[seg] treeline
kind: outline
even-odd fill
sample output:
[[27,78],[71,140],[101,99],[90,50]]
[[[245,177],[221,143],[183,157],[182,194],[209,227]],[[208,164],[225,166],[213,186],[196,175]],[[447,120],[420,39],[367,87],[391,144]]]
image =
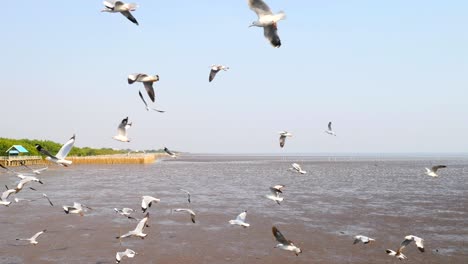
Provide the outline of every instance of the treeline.
[[[37,156],[41,156],[34,146],[37,144],[39,144],[53,154],[56,154],[61,148],[62,144],[47,140],[40,140],[18,139],[14,139],[0,138],[0,156],[9,156],[6,152],[11,146],[16,145],[20,145],[27,149],[30,152],[26,155]],[[97,149],[86,147],[81,148],[77,147],[73,147],[69,155],[70,156],[83,156],[106,155],[127,153],[129,150],[116,150],[109,148],[105,148]]]

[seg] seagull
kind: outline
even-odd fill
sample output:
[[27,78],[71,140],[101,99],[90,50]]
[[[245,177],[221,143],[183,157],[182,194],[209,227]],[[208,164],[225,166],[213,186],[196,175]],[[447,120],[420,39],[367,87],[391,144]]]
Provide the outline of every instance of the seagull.
[[40,168],[42,169],[37,169],[35,170],[26,165],[24,161],[20,161],[20,164],[26,168],[30,169],[34,174],[38,175],[42,173],[42,172],[47,170],[48,168],[49,167]]
[[280,193],[282,193],[282,189],[286,186],[282,185],[276,185],[274,186],[269,188],[272,194],[269,194],[265,196],[265,197],[274,201],[275,201],[279,206],[281,201],[282,202],[284,198],[282,197],[280,197]]
[[16,174],[17,177],[24,180],[24,179],[28,179],[28,181],[32,181],[39,182],[41,184],[43,184],[43,182],[36,177],[35,176],[27,175],[22,174],[15,171],[4,166],[5,165],[0,164],[0,167],[6,170],[15,174]]
[[156,111],[160,113],[164,113],[166,111],[156,109],[154,108],[150,108],[144,98],[141,92],[142,91],[139,91],[139,95],[141,99],[145,105],[147,111],[154,110],[152,111]]
[[177,154],[171,151],[166,147],[165,146],[164,150],[169,156],[173,158],[177,158]]
[[158,203],[159,201],[160,203],[160,199],[154,198],[156,197],[148,196],[142,196],[142,200],[141,207],[143,214],[149,208],[147,207],[151,207],[152,202]]
[[276,245],[275,248],[279,248],[285,250],[292,251],[298,256],[302,251],[299,247],[295,246],[292,241],[286,239],[281,233],[274,225],[272,228],[272,230],[273,234],[276,239],[276,240],[280,243]]
[[213,65],[215,64],[211,65],[211,69],[209,77],[209,82],[212,82],[216,75],[220,70],[226,71],[230,68],[229,67],[222,65]]
[[138,223],[136,228],[134,230],[130,231],[125,234],[115,238],[119,239],[124,238],[126,237],[133,236],[139,237],[143,239],[148,235],[146,234],[144,234],[143,231],[149,218],[149,212],[147,212],[144,218]]
[[37,233],[33,236],[31,238],[25,239],[21,239],[17,238],[16,240],[26,241],[30,241],[28,242],[33,245],[37,245],[38,243],[37,238],[42,234],[47,231],[45,229]]
[[139,25],[137,21],[130,12],[131,11],[135,11],[138,6],[137,4],[133,3],[125,3],[121,1],[110,0],[102,2],[106,8],[100,11],[103,12],[115,13],[119,12],[132,22],[137,25]]
[[328,130],[325,131],[325,133],[330,134],[328,135],[336,136],[335,132],[332,130],[332,122],[329,122],[328,125]]
[[423,243],[424,239],[421,238],[413,235],[409,235],[407,236],[406,236],[404,241],[401,243],[401,247],[405,247],[408,245],[413,241],[414,241],[416,245],[420,252],[425,252]]
[[118,133],[117,135],[112,138],[115,139],[115,140],[123,142],[130,142],[130,140],[127,136],[127,129],[131,127],[132,125],[132,123],[128,123],[128,116],[121,121],[121,122],[118,127],[117,133]]
[[436,165],[438,166],[433,166],[431,169],[427,168],[425,168],[426,170],[425,174],[429,176],[436,177],[438,177],[438,174],[436,173],[438,169],[442,168],[446,168],[448,166],[442,165]]
[[244,211],[237,216],[235,220],[230,220],[229,223],[233,225],[239,225],[244,227],[245,228],[250,226],[251,225],[245,222],[246,218],[247,211]]
[[184,189],[178,189],[181,191],[185,192],[187,195],[188,203],[191,203],[191,197],[190,192]]
[[279,142],[280,140],[280,147],[283,148],[285,144],[286,137],[292,137],[292,134],[286,131],[282,131],[278,132],[280,135]]
[[390,249],[386,249],[386,253],[390,256],[392,256],[396,257],[401,260],[407,259],[407,257],[402,253],[402,249],[405,247],[401,247],[398,251],[394,252],[396,251]]
[[296,163],[292,163],[291,165],[292,167],[288,169],[294,172],[296,172],[302,174],[306,174],[307,172],[303,170],[302,169],[300,165]]
[[114,210],[117,214],[118,213],[123,216],[128,217],[126,218],[137,220],[137,219],[131,216],[130,215],[130,214],[135,211],[134,210],[130,208],[121,208],[123,209],[114,208]]
[[84,216],[84,211],[83,207],[85,207],[89,209],[91,209],[91,208],[76,202],[75,201],[73,206],[64,206],[62,207],[64,210],[66,214],[72,213],[75,214],[79,214],[80,216]]
[[0,198],[0,205],[9,206],[12,202],[7,200],[10,195],[17,192],[16,191],[15,189],[8,189],[7,187],[7,190],[3,192]]
[[23,201],[30,202],[34,201],[36,200],[24,199],[15,197],[14,200],[17,204],[18,203],[21,201]]
[[24,175],[11,169],[1,164],[0,163],[0,167],[7,171],[17,175]]
[[366,236],[361,235],[357,235],[354,237],[354,241],[353,244],[358,244],[356,243],[362,242],[363,244],[367,244],[375,241],[375,239],[370,238]]
[[116,263],[120,263],[120,261],[121,261],[123,257],[133,258],[137,253],[134,251],[130,249],[127,249],[123,252],[117,252],[116,255]]
[[75,135],[73,135],[61,148],[57,154],[55,156],[53,155],[45,149],[43,148],[38,144],[35,145],[36,149],[42,154],[46,156],[46,160],[50,161],[55,163],[66,167],[72,164],[72,161],[65,160],[66,156],[68,155],[72,148],[75,142]]
[[277,30],[277,22],[284,19],[286,17],[284,12],[280,12],[274,15],[269,7],[264,1],[260,0],[248,0],[248,4],[251,10],[255,12],[258,16],[258,20],[253,22],[249,27],[255,26],[264,28],[264,36],[269,40],[273,47],[278,48],[281,46],[281,41],[278,35]]
[[[26,184],[32,181],[34,181],[33,179],[28,177],[28,178],[21,179],[17,185],[15,189],[16,193],[20,192]],[[33,190],[35,190],[34,188]]]
[[44,193],[42,193],[42,196],[47,199],[50,205],[53,206],[54,206],[54,205],[47,195]]
[[155,102],[155,94],[153,86],[153,83],[159,81],[159,75],[151,76],[150,76],[146,74],[138,73],[134,73],[136,74],[132,74],[128,75],[128,84],[132,84],[135,82],[143,82],[145,88],[152,102]]
[[191,221],[194,223],[196,223],[195,221],[195,217],[196,215],[194,211],[190,209],[182,208],[180,209],[176,209],[173,211],[178,212],[185,212],[189,213],[191,217]]

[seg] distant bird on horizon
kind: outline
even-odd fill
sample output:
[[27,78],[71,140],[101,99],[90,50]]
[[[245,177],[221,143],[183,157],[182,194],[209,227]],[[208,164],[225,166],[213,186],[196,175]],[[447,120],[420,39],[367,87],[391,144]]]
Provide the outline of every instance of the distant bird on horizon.
[[229,67],[222,65],[217,65],[213,64],[212,66],[211,64],[211,69],[209,77],[209,82],[212,82],[216,75],[220,70],[226,71],[230,68]]
[[141,208],[143,213],[145,213],[148,208],[151,207],[151,206],[153,202],[157,203],[161,202],[159,201],[161,200],[151,196],[142,196]]
[[45,229],[41,231],[35,234],[35,235],[30,238],[24,239],[18,238],[15,240],[25,241],[29,241],[29,243],[33,245],[37,245],[38,243],[37,238],[41,235],[47,231]]
[[246,217],[247,211],[245,211],[241,213],[233,220],[231,220],[228,222],[232,225],[239,225],[245,228],[250,226],[250,224],[246,223]]
[[442,165],[436,165],[438,166],[433,166],[430,170],[429,168],[425,168],[426,170],[425,174],[432,177],[436,177],[440,176],[436,173],[439,169],[444,168],[445,168],[448,166]]
[[282,189],[286,186],[282,185],[276,185],[269,188],[271,194],[266,195],[265,197],[276,202],[279,206],[281,201],[282,202],[284,198],[279,196],[282,192]]
[[20,161],[20,164],[26,168],[31,170],[34,174],[39,175],[44,171],[45,171],[49,168],[47,167],[46,167],[38,169],[33,169],[26,165],[24,161]]
[[191,196],[190,192],[184,189],[178,189],[181,191],[186,193],[187,195],[188,204],[189,203],[191,203]]
[[46,160],[50,161],[63,166],[67,167],[72,164],[72,161],[66,160],[65,159],[73,147],[75,142],[75,133],[61,148],[55,156],[38,144],[35,145],[36,149],[42,154],[46,156]]
[[336,136],[335,132],[332,130],[332,122],[329,122],[328,125],[328,130],[325,131],[325,133],[330,134],[328,135]]
[[135,82],[142,82],[148,95],[153,103],[155,102],[155,94],[153,86],[153,82],[154,83],[160,80],[159,75],[151,76],[146,74],[138,73],[134,73],[136,74],[132,74],[128,75],[128,84],[132,84]]
[[130,140],[127,135],[127,129],[131,127],[132,125],[132,123],[128,123],[128,117],[127,117],[123,119],[119,125],[117,131],[117,135],[113,137],[113,139],[123,142],[130,142]]
[[279,141],[280,143],[280,147],[283,148],[285,144],[286,138],[287,137],[292,137],[292,134],[290,132],[284,131],[280,131],[278,132],[280,135]]
[[362,242],[363,244],[367,244],[375,241],[375,239],[370,238],[366,236],[361,235],[357,235],[354,237],[354,241],[353,244],[358,244],[356,243]]
[[258,16],[258,20],[253,22],[249,27],[255,26],[258,27],[263,27],[264,31],[264,35],[269,41],[273,47],[278,48],[281,46],[281,41],[277,32],[278,29],[277,24],[278,21],[285,19],[286,15],[282,11],[276,14],[273,13],[268,5],[264,1],[260,0],[248,0],[248,4],[251,10],[255,12]]
[[173,158],[177,158],[177,154],[171,151],[166,147],[165,146],[164,150],[169,156]]
[[287,240],[277,228],[278,227],[274,226],[272,228],[272,232],[275,238],[279,244],[276,245],[275,248],[279,248],[285,250],[294,252],[296,255],[297,257],[302,251],[299,247],[295,246],[293,242],[289,240]]
[[294,172],[296,172],[302,174],[306,174],[307,172],[303,170],[302,169],[300,165],[296,163],[292,163],[291,165],[292,167],[288,169]]
[[139,25],[137,21],[130,12],[131,11],[135,11],[138,6],[137,4],[133,3],[124,3],[123,1],[107,0],[102,2],[106,8],[100,11],[103,12],[116,13],[120,13],[123,15],[129,20],[134,23],[134,24]]
[[165,111],[156,109],[157,108],[150,108],[147,103],[142,94],[140,90],[139,92],[139,95],[141,99],[145,105],[147,111],[153,110],[154,111],[161,113],[165,113]]
[[136,252],[130,249],[127,249],[123,252],[117,252],[116,255],[116,263],[120,263],[123,257],[132,258],[137,254]]
[[123,235],[116,237],[118,239],[124,238],[132,236],[141,237],[139,238],[143,239],[148,235],[144,233],[143,234],[144,229],[147,225],[147,222],[149,218],[149,212],[147,212],[144,218],[140,220],[135,229],[130,231]]
[[190,214],[191,220],[194,223],[196,223],[195,219],[196,215],[194,211],[190,209],[184,208],[177,208],[179,209],[174,209],[175,212],[185,212]]
[[129,218],[127,219],[132,219],[137,220],[137,219],[131,216],[130,215],[130,214],[135,211],[134,210],[130,208],[121,208],[123,209],[114,208],[114,211],[119,214],[123,216]]

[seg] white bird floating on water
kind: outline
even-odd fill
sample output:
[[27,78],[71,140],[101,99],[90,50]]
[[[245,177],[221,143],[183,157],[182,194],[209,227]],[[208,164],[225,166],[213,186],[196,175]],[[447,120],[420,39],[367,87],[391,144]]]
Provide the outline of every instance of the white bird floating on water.
[[34,174],[39,175],[44,171],[45,171],[49,168],[48,167],[40,168],[41,169],[36,169],[30,168],[30,167],[26,165],[24,161],[20,161],[20,164],[26,168],[31,170]]
[[127,129],[131,127],[132,125],[132,123],[128,123],[128,117],[127,117],[123,119],[119,125],[117,131],[117,135],[113,137],[113,139],[123,142],[130,142],[130,140],[127,135]]
[[264,31],[264,35],[270,42],[273,47],[278,48],[281,46],[281,41],[278,35],[277,30],[277,22],[286,18],[284,11],[274,15],[269,7],[264,1],[260,0],[248,0],[248,4],[251,10],[255,12],[258,16],[258,20],[253,22],[250,26],[263,27]]
[[123,252],[117,252],[116,255],[116,263],[120,263],[123,257],[133,258],[133,257],[138,254],[134,251],[130,249],[127,249]]
[[159,75],[151,76],[146,74],[138,73],[134,73],[136,74],[132,74],[128,75],[128,84],[132,84],[135,82],[143,82],[146,91],[152,102],[155,102],[155,94],[153,86],[153,83],[159,81]]
[[130,215],[130,214],[135,211],[134,210],[130,208],[121,208],[123,209],[114,208],[114,211],[119,214],[128,218],[131,219],[137,220],[137,219],[131,216]]
[[171,151],[166,147],[165,146],[164,150],[169,156],[173,158],[177,158],[177,154]]
[[79,214],[80,216],[84,216],[84,211],[83,207],[85,207],[89,209],[91,209],[91,208],[76,202],[75,201],[73,206],[64,206],[62,207],[64,210],[66,214],[71,214],[69,213],[75,214]]
[[297,257],[301,252],[302,252],[300,248],[294,245],[292,241],[286,239],[278,229],[274,226],[272,228],[272,232],[274,236],[279,243],[279,244],[276,245],[275,248],[279,248],[285,250],[291,251],[295,253]]
[[356,243],[362,242],[363,244],[367,244],[375,241],[375,239],[370,238],[366,236],[361,235],[357,235],[354,237],[354,241],[353,244],[358,244]]
[[280,147],[283,148],[285,144],[286,138],[287,137],[292,137],[292,134],[290,132],[284,131],[280,131],[278,132],[280,135],[279,141],[280,143]]
[[266,195],[265,197],[276,202],[279,206],[280,204],[280,202],[282,202],[284,198],[282,197],[280,197],[280,193],[282,193],[282,189],[286,186],[282,185],[276,185],[274,186],[269,188],[271,193],[271,194]]
[[150,108],[147,103],[142,94],[140,90],[139,92],[139,95],[141,99],[145,105],[147,111],[153,110],[154,111],[161,113],[165,113],[165,111],[156,109],[157,108]]
[[147,222],[149,218],[149,212],[147,212],[144,218],[140,220],[140,221],[137,225],[137,226],[134,230],[130,231],[125,234],[115,238],[119,239],[124,238],[132,236],[141,237],[139,238],[143,239],[148,235],[143,233],[144,228],[147,226]]
[[247,211],[244,211],[237,216],[235,220],[230,220],[229,223],[233,225],[239,225],[245,228],[250,226],[250,224],[246,223],[246,217]]
[[213,65],[215,64],[211,65],[211,69],[209,77],[209,82],[212,82],[216,75],[220,70],[226,71],[230,68],[229,67],[222,65]]
[[16,240],[25,241],[29,241],[29,243],[33,245],[37,245],[38,243],[37,238],[42,234],[47,231],[45,229],[37,233],[33,236],[30,238],[25,239],[21,239],[17,238]]
[[185,212],[189,213],[191,217],[191,221],[194,223],[196,223],[195,219],[196,215],[194,211],[190,209],[184,208],[180,208],[178,209],[174,209],[175,212]]
[[307,172],[303,170],[302,169],[300,165],[296,163],[292,163],[291,165],[292,167],[288,169],[294,172],[296,172],[302,174],[306,174]]
[[412,242],[414,241],[417,247],[420,252],[424,252],[425,251],[424,248],[423,241],[425,241],[421,238],[413,235],[410,235],[406,236],[404,241],[401,244],[402,247],[406,247],[408,245]]
[[46,156],[46,160],[50,161],[55,163],[66,167],[72,164],[72,161],[66,160],[65,159],[66,157],[69,153],[74,145],[75,141],[75,135],[73,135],[61,148],[57,154],[55,156],[53,155],[41,146],[38,144],[35,145],[36,149],[41,153]]
[[332,130],[332,122],[329,122],[328,125],[328,130],[325,131],[325,133],[330,134],[328,135],[336,136],[335,132]]
[[141,208],[143,213],[148,209],[149,206],[150,208],[153,202],[157,203],[161,200],[151,196],[142,196]]
[[137,21],[130,12],[131,11],[135,11],[138,6],[137,4],[133,3],[125,3],[121,1],[108,0],[103,2],[106,8],[100,11],[103,12],[116,13],[120,13],[123,15],[132,22],[137,25],[139,25]]
[[186,193],[187,195],[188,204],[189,203],[191,203],[191,196],[190,192],[184,189],[178,189],[181,191]]
[[432,177],[436,177],[440,176],[436,173],[438,170],[439,169],[448,167],[444,165],[436,165],[438,166],[433,166],[430,170],[429,168],[425,168],[426,170],[425,174]]

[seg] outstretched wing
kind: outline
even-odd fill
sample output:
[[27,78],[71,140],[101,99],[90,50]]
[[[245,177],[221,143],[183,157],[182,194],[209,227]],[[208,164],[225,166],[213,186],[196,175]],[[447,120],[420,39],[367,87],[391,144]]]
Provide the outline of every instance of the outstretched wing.
[[438,169],[442,168],[446,168],[448,166],[442,165],[436,165],[438,166],[434,166],[431,168],[434,173],[437,172]]
[[251,10],[255,12],[259,18],[260,17],[266,15],[271,15],[272,13],[271,9],[269,7],[264,1],[260,0],[248,0],[248,4]]
[[155,94],[153,86],[153,83],[151,82],[144,82],[144,86],[152,102],[155,102]]
[[125,136],[127,135],[126,129],[128,128],[126,128],[128,121],[128,117],[124,118],[121,122],[118,127],[118,135]]
[[328,125],[328,130],[331,131],[332,131],[332,122],[329,122]]
[[281,46],[281,41],[277,32],[277,25],[275,24],[271,24],[273,25],[265,26],[264,29],[264,35],[270,42],[273,47],[278,48]]
[[133,16],[130,12],[131,11],[124,11],[120,13],[126,17],[126,18],[132,22],[137,25],[139,25],[137,20]]
[[35,146],[38,151],[42,154],[47,156],[55,160],[57,160],[57,157],[56,157],[49,152],[40,145],[38,144],[35,145]]
[[245,211],[243,212],[237,216],[236,220],[238,220],[244,222],[245,222],[246,218],[246,213]]
[[278,242],[284,245],[288,245],[289,243],[289,242],[275,226],[272,227],[272,232],[274,236]]
[[135,231],[143,232],[144,227],[146,226],[146,222],[147,222],[149,217],[149,213],[146,213],[145,217],[141,220],[140,221],[135,229]]
[[68,155],[72,148],[75,142],[75,135],[73,135],[61,148],[57,154],[56,157],[59,159],[63,159]]
[[43,230],[37,233],[32,237],[31,236],[31,240],[35,240],[42,234],[47,230]]
[[219,70],[217,70],[211,69],[209,77],[209,82],[211,82],[215,77]]

